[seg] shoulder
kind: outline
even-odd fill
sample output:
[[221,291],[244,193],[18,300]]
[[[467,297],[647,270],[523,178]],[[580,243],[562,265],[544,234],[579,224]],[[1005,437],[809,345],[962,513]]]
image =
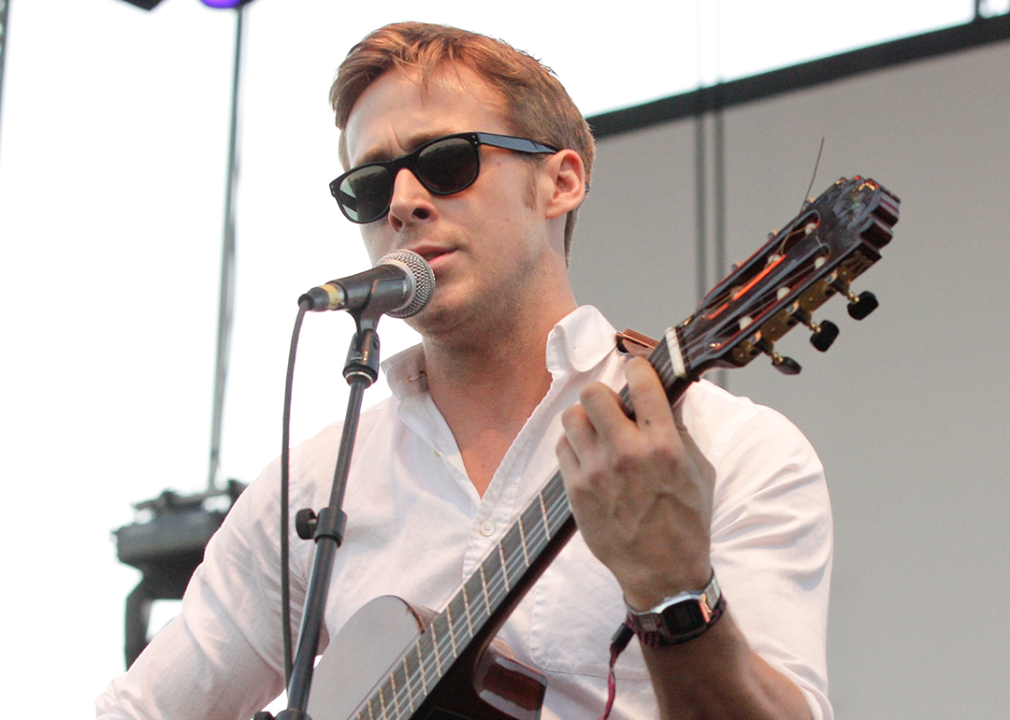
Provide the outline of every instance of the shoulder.
[[801,431],[781,413],[771,408],[755,403],[748,398],[735,395],[706,380],[701,380],[690,387],[675,412],[678,425],[688,429],[697,442],[707,444],[712,451],[721,454],[732,439],[738,440],[741,433],[755,440],[772,440],[807,443]]
[[775,493],[800,492],[822,496],[822,503],[827,501],[823,467],[813,447],[800,430],[780,412],[742,397],[736,396],[703,379],[690,388],[676,414],[678,424],[688,432],[700,450],[717,471],[716,497],[725,501],[730,497],[752,497],[758,493],[770,491]]
[[[319,507],[327,505],[344,424],[341,420],[325,426],[314,436],[293,446],[290,451],[290,507]],[[278,507],[280,501],[281,457],[268,464],[261,474],[241,495],[229,515],[236,518],[232,521],[248,528],[261,525],[270,525],[261,529],[268,533],[276,530],[268,519],[277,514],[266,510]],[[390,414],[395,415],[396,399],[390,397],[363,411],[359,420],[356,437],[356,447],[368,441],[378,429],[389,426],[387,420]]]

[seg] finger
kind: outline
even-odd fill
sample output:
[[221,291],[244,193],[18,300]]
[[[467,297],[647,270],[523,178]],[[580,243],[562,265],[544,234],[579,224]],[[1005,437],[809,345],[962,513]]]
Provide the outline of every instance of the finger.
[[638,357],[630,359],[626,366],[626,375],[630,400],[635,411],[636,423],[641,431],[656,430],[666,432],[674,427],[673,413],[659,377],[648,361]]
[[586,385],[580,394],[580,403],[599,438],[608,443],[618,439],[634,427],[622,408],[620,397],[615,391],[599,382]]
[[562,413],[562,425],[564,429],[564,438],[577,459],[583,458],[588,454],[598,441],[597,433],[584,408],[580,405],[572,405]]
[[580,462],[578,456],[572,447],[566,436],[562,435],[556,447],[556,453],[563,478],[571,478],[578,470],[580,466]]

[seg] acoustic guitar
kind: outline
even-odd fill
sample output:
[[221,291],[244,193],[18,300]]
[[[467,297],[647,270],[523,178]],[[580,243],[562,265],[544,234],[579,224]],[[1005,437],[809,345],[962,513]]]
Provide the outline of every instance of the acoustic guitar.
[[[394,597],[381,597],[362,608],[332,640],[314,672],[308,712],[314,720],[538,720],[547,681],[534,670],[518,663],[492,641],[503,622],[576,530],[559,471],[529,503],[492,551],[439,612],[424,611]],[[761,355],[769,356],[774,367],[789,375],[800,372],[798,363],[777,353],[774,342],[798,324],[812,329],[811,343],[825,352],[839,333],[834,323],[813,321],[812,312],[836,294],[847,298],[849,315],[860,320],[878,306],[872,293],[853,294],[850,283],[880,259],[880,251],[890,240],[899,216],[899,199],[871,179],[841,178],[789,223],[705,296],[695,313],[669,331],[648,357],[661,379],[672,405],[708,369],[742,367]],[[630,416],[632,412],[626,387],[620,395]],[[376,628],[382,628],[383,641],[376,642]]]

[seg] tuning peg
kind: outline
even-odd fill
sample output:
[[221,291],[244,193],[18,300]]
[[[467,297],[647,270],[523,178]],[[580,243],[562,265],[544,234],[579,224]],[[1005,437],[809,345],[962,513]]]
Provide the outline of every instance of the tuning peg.
[[879,305],[877,298],[872,292],[864,291],[858,296],[854,296],[851,292],[847,295],[851,301],[847,307],[849,315],[856,320],[862,320],[876,309]]
[[779,354],[771,343],[763,339],[754,343],[758,348],[771,357],[773,366],[782,373],[788,375],[798,375],[801,371],[801,366],[793,359]]
[[772,353],[772,363],[775,368],[785,375],[798,375],[801,371],[801,366],[793,359],[789,357],[779,355],[778,353]]
[[801,308],[797,308],[793,313],[794,317],[809,328],[813,333],[810,339],[811,344],[819,351],[824,352],[829,348],[838,336],[839,332],[839,328],[831,321],[825,320],[818,324],[813,321],[809,313]]
[[828,320],[823,320],[810,338],[811,343],[819,352],[826,352],[830,347],[838,336],[839,332],[839,328],[832,322]]
[[848,311],[851,318],[858,320],[862,320],[877,308],[879,303],[876,297],[872,292],[866,291],[857,296],[850,289],[849,284],[840,278],[837,278],[829,284],[849,300]]

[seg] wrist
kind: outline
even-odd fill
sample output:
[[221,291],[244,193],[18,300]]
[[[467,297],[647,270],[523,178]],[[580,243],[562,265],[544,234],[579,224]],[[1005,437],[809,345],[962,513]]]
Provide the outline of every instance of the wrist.
[[707,560],[692,568],[679,567],[678,572],[654,573],[631,582],[621,583],[625,603],[631,611],[646,611],[666,599],[679,593],[696,591],[707,586],[714,574],[711,565]]
[[699,636],[715,625],[725,610],[726,602],[713,570],[708,581],[701,589],[682,591],[666,597],[645,611],[638,610],[626,598],[627,612],[626,624],[636,633],[643,644],[652,647],[679,644]]

